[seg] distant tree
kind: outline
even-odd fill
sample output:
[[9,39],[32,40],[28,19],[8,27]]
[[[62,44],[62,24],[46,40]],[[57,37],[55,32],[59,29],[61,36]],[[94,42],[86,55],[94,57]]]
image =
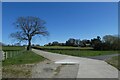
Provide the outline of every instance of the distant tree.
[[114,40],[114,36],[110,35],[106,35],[103,37],[103,41],[107,43],[112,44]]
[[91,39],[91,43],[92,47],[96,50],[102,50],[102,42],[100,37],[98,35],[97,38]]
[[53,43],[48,43],[48,46],[51,46],[52,44]]
[[47,43],[49,44],[45,44],[44,46],[51,46],[51,43]]
[[66,44],[65,43],[61,43],[61,46],[66,46]]
[[59,46],[59,42],[55,41],[53,43],[52,41],[52,46]]
[[38,44],[34,45],[37,46],[41,46]]
[[67,42],[66,40],[66,45],[69,46],[74,46],[75,45],[75,41],[77,41],[73,38],[70,38]]
[[65,46],[67,44],[63,43],[59,43],[58,41],[54,41],[54,42],[43,45],[46,46]]
[[103,48],[106,49],[116,50],[120,49],[120,38],[117,36],[109,35],[105,35],[103,38],[103,43],[107,45],[104,45]]
[[29,17],[18,17],[18,18],[14,24],[15,26],[18,30],[16,33],[12,33],[11,36],[11,37],[16,39],[20,41],[27,41],[28,43],[27,50],[30,50],[31,48],[31,41],[34,35],[35,36],[40,36],[40,35],[44,36],[48,36],[48,31],[47,31],[45,26],[44,25],[45,23],[46,22],[37,17],[27,16]]
[[83,47],[89,47],[91,45],[91,41],[86,39],[85,39],[81,41],[80,42],[80,46]]
[[81,43],[81,47],[86,47],[86,41],[88,40],[85,39],[80,42]]
[[80,39],[76,39],[75,42],[74,46],[80,47],[78,46],[80,46]]

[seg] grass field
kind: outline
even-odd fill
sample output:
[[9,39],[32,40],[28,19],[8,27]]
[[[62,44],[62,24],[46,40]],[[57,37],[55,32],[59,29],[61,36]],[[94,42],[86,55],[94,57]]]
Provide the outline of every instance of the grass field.
[[24,50],[26,48],[22,46],[2,46],[2,50],[5,51],[17,51]]
[[33,47],[37,49],[48,50],[87,50],[85,49],[89,50],[92,50],[94,48],[90,47],[78,47],[66,46],[35,46],[37,47]]
[[[9,65],[20,64],[25,64],[34,63],[44,60],[44,58],[42,56],[38,55],[31,51],[26,51],[24,47],[16,46],[5,46],[1,49],[3,49],[3,51],[7,51],[9,56],[9,52],[11,54],[17,54],[17,55],[10,58],[4,60],[3,62],[3,66]],[[17,51],[22,51],[21,53],[14,53]],[[21,50],[25,50],[23,51]]]
[[50,52],[62,54],[76,56],[83,57],[94,56],[105,55],[112,54],[116,54],[119,52],[117,51],[96,51],[92,49],[94,48],[88,47],[75,47],[61,46],[38,46],[33,48],[44,50]]
[[36,54],[31,51],[25,51],[25,53],[24,51],[22,55],[11,58],[7,59],[4,61],[3,62],[3,66],[9,65],[20,64],[25,64],[34,63],[44,60],[44,58]]
[[2,49],[5,53],[5,57],[6,55],[7,57],[8,58],[14,57],[20,55],[25,51],[25,47],[21,46],[3,46]]
[[119,52],[115,51],[100,51],[86,50],[47,50],[45,51],[56,53],[69,55],[82,57],[93,56],[105,55],[110,54],[117,54]]
[[[18,55],[5,59],[6,60],[2,61],[3,67],[2,74],[3,78],[10,78],[8,77],[12,78],[10,77],[14,78],[18,77],[16,78],[22,78],[20,77],[24,78],[28,78],[31,77],[32,70],[32,66],[30,66],[33,65],[32,63],[36,63],[44,60],[46,59],[41,56],[31,51],[27,51],[26,52],[25,47],[13,46],[5,46],[3,47],[2,47],[4,51],[8,52],[8,54],[16,54]],[[16,53],[18,51],[21,53]],[[30,64],[32,65],[27,65],[25,64]]]
[[119,63],[120,59],[120,55],[118,56],[113,57],[110,59],[105,61],[115,67],[119,70],[120,70],[120,66]]

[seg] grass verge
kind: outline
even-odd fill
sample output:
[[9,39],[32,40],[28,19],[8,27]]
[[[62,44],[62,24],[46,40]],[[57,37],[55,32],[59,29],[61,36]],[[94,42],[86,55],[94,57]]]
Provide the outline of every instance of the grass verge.
[[118,56],[116,56],[111,58],[105,61],[107,62],[107,63],[115,67],[119,70],[120,70],[120,66],[119,63],[120,59],[120,55]]

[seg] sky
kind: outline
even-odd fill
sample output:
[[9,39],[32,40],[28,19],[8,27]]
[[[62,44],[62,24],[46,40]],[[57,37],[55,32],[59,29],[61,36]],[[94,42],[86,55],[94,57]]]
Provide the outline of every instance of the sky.
[[33,2],[3,2],[2,5],[2,42],[6,44],[13,44],[17,42],[12,39],[11,39],[9,35],[14,32],[16,32],[15,26],[12,24],[17,20],[15,19],[21,16],[27,17],[25,16],[35,16],[40,18],[41,19],[46,21],[46,23],[45,25],[47,29],[50,34],[48,37],[34,37],[32,41],[33,44],[38,44],[43,45],[53,41],[64,42],[70,38],[80,39],[81,40],[86,39],[90,39],[100,36],[101,38],[106,35],[113,35],[118,34],[118,3],[112,2],[35,2],[37,3]]

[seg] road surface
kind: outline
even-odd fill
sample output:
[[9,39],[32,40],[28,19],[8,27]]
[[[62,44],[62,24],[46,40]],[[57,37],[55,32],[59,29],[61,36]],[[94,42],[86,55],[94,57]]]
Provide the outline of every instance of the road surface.
[[118,70],[114,67],[106,63],[105,61],[93,59],[87,58],[77,57],[65,55],[58,54],[49,52],[41,51],[43,50],[32,49],[32,51],[52,61],[56,64],[77,64],[79,65],[77,71],[76,71],[77,73],[76,78],[118,78]]

